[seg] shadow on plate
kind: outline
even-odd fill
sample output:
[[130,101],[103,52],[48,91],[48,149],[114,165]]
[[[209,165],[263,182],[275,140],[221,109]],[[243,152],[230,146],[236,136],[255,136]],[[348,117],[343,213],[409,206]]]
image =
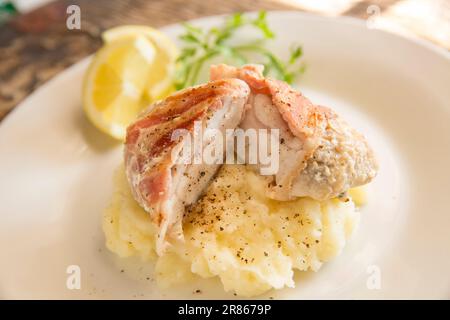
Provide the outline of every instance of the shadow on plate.
[[92,124],[90,122],[84,114],[81,111],[77,116],[76,122],[81,131],[83,137],[86,143],[95,151],[101,153],[106,152],[114,148],[119,146],[122,142],[115,139],[109,136],[98,129]]

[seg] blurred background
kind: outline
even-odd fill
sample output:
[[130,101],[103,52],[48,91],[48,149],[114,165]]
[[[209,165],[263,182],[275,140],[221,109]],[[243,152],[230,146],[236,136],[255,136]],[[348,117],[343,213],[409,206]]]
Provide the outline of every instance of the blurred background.
[[[100,34],[104,30],[120,24],[147,24],[154,27],[161,27],[168,24],[210,15],[223,14],[239,11],[276,10],[298,10],[331,17],[348,16],[366,20],[368,27],[383,29],[409,37],[419,38],[425,41],[446,49],[450,50],[450,0],[256,0],[87,0],[0,0],[0,120],[22,100],[43,83],[59,72],[90,54],[101,46]],[[82,27],[78,29],[75,22],[71,31],[67,26],[67,16],[75,11],[73,4],[79,7]],[[387,47],[383,54],[390,54]]]

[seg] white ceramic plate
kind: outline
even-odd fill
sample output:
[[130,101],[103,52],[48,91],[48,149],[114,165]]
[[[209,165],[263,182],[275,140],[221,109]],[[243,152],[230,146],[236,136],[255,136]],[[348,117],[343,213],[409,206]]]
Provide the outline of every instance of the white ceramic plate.
[[[448,53],[425,43],[404,39],[381,31],[367,29],[364,23],[351,19],[330,19],[290,12],[269,13],[270,23],[278,35],[273,47],[286,56],[288,44],[295,42],[303,44],[308,70],[298,86],[315,102],[333,107],[367,136],[378,156],[381,165],[379,175],[371,185],[369,203],[363,210],[359,230],[340,257],[329,263],[319,272],[296,275],[297,288],[273,291],[262,297],[290,298],[450,298],[450,174],[450,61]],[[218,280],[202,280],[186,286],[163,290],[158,289],[151,278],[151,266],[145,267],[132,261],[122,261],[106,250],[101,225],[101,215],[110,198],[112,173],[121,160],[122,147],[92,127],[83,114],[81,106],[82,76],[88,64],[88,59],[70,68],[43,86],[22,103],[0,124],[0,298],[233,298],[232,294],[224,292]],[[81,290],[70,290],[66,288],[67,268],[70,264],[81,267]],[[196,21],[200,25],[218,24],[222,18],[213,17]],[[163,29],[173,38],[181,30],[176,25]],[[379,276],[381,288],[374,288],[371,284]],[[201,289],[202,294],[193,294],[194,289]]]

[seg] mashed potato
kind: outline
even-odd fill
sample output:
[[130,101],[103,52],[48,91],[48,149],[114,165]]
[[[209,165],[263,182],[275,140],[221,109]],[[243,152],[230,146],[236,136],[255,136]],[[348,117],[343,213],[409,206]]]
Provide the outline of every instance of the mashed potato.
[[[103,224],[107,246],[112,251],[122,257],[139,256],[143,259],[156,261],[156,275],[159,285],[167,287],[190,278],[195,274],[201,277],[219,277],[226,291],[232,291],[241,296],[254,296],[265,292],[273,288],[291,287],[295,285],[293,280],[294,270],[304,271],[309,270],[317,271],[323,263],[338,255],[353,232],[359,220],[359,215],[351,198],[344,200],[333,199],[321,202],[306,198],[285,202],[271,200],[264,196],[265,178],[255,174],[243,166],[225,165],[209,187],[204,197],[186,213],[183,223],[185,242],[174,244],[170,251],[162,257],[156,257],[155,246],[156,230],[145,211],[134,201],[122,167],[115,175],[115,192],[110,206],[105,212]],[[354,191],[355,196],[362,202],[363,193]]]

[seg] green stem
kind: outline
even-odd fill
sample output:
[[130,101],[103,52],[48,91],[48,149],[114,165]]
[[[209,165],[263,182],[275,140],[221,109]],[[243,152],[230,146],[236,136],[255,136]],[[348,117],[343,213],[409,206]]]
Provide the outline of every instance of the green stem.
[[187,86],[191,86],[195,84],[197,80],[199,72],[200,72],[202,65],[203,67],[204,62],[213,57],[219,54],[219,52],[217,51],[212,51],[207,53],[193,62],[193,66],[191,70],[193,70],[191,74],[188,78],[189,78],[189,81],[187,81]]

